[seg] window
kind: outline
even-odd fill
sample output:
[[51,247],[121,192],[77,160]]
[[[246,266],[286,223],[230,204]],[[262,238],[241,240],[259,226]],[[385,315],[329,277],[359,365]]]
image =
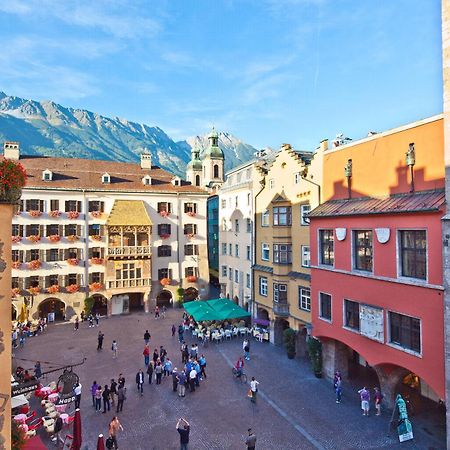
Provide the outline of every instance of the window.
[[287,303],[287,285],[285,284],[274,283],[273,286],[273,298],[274,302],[279,303]]
[[222,227],[223,231],[227,231],[227,222],[226,218],[223,218],[222,223]]
[[223,265],[222,268],[222,277],[226,277],[227,275],[227,266]]
[[103,282],[102,277],[102,273],[100,272],[94,272],[90,274],[89,275],[89,282],[92,283],[101,283]]
[[89,201],[88,206],[89,213],[90,212],[104,212],[104,202],[102,201]]
[[186,256],[190,256],[197,255],[199,254],[198,245],[194,244],[186,244],[184,247],[184,252]]
[[222,209],[226,208],[226,199],[221,199],[221,207]]
[[59,250],[55,248],[51,248],[51,249],[46,250],[46,260],[49,262],[55,262],[60,260],[59,254]]
[[171,224],[158,224],[158,235],[161,236],[170,236],[171,234]]
[[227,253],[227,245],[226,243],[222,243],[222,255],[226,255]]
[[235,244],[235,256],[238,257],[239,257],[239,245],[237,244]]
[[71,200],[67,200],[69,201],[65,201],[65,212],[81,212],[81,201]]
[[231,268],[229,268],[228,275],[229,280],[232,280],[233,276],[233,269]]
[[239,272],[236,268],[234,271],[234,281],[237,283],[239,283]]
[[216,164],[214,164],[213,169],[213,177],[215,178],[219,178],[219,166]]
[[69,248],[64,250],[65,254],[65,259],[78,259],[79,255],[79,250],[76,248]]
[[235,196],[235,207],[238,208],[238,196]]
[[43,212],[44,210],[44,202],[43,200],[35,199],[29,199],[25,201],[25,205],[26,211],[38,211]]
[[185,277],[188,277],[193,276],[198,277],[198,268],[196,267],[186,267],[185,270]]
[[246,286],[247,288],[251,288],[251,276],[248,272],[246,275]]
[[51,199],[53,200],[50,200],[50,211],[55,211],[59,210],[59,200],[55,199]]
[[80,284],[77,282],[81,281],[79,279],[79,277],[77,277],[77,274],[73,273],[71,274],[66,275],[66,286],[76,284]]
[[332,266],[334,263],[334,237],[333,230],[319,230],[319,263],[324,265],[328,265]]
[[239,219],[235,219],[235,231],[237,234],[240,230],[239,229]]
[[171,203],[167,202],[158,202],[157,207],[158,214],[159,213],[163,212],[170,213],[171,213]]
[[268,281],[267,277],[264,277],[260,276],[259,279],[259,292],[261,296],[266,296],[267,298],[268,292]]
[[93,248],[89,248],[89,258],[102,258],[102,254],[101,249],[100,247],[91,247]]
[[21,236],[22,238],[24,229],[23,225],[13,224],[12,227],[12,236]]
[[283,264],[290,264],[292,261],[292,245],[288,244],[274,244],[273,247],[273,261],[274,263]]
[[101,225],[99,224],[91,224],[93,225],[89,225],[89,236],[101,236]]
[[247,218],[246,221],[246,229],[247,233],[251,233],[252,229],[252,222],[250,218]]
[[247,260],[251,260],[251,248],[250,246],[246,246],[246,258]]
[[307,216],[309,214],[310,210],[310,205],[308,204],[304,204],[300,206],[301,218],[300,222],[302,226],[307,226],[310,224],[309,219]]
[[354,269],[358,270],[367,271],[372,271],[372,260],[373,256],[372,243],[372,231],[368,230],[354,230],[353,233],[354,259]]
[[51,181],[52,179],[52,172],[50,171],[44,171],[43,174],[43,180],[46,181]]
[[193,202],[186,202],[188,203],[184,203],[184,212],[187,213],[192,213],[196,214],[197,212],[197,204]]
[[229,255],[232,256],[232,243],[229,243]]
[[58,285],[59,285],[59,282],[58,275],[51,275],[47,277],[46,278],[46,284],[45,282],[47,288],[51,286]]
[[265,210],[262,215],[261,218],[261,226],[264,227],[268,227],[270,223],[270,214],[269,210]]
[[270,179],[269,182],[269,189],[273,189],[275,185],[275,181],[274,179]]
[[187,235],[196,235],[197,233],[197,225],[195,224],[185,224],[184,227],[184,234]]
[[39,285],[39,277],[37,276],[33,276],[25,278],[25,288],[27,289],[31,287],[38,287]]
[[302,267],[310,267],[310,246],[301,246],[301,263]]
[[40,236],[40,226],[36,224],[29,224],[31,225],[26,225],[26,236]]
[[319,314],[320,318],[330,321],[331,321],[332,317],[331,304],[331,299],[332,301],[331,295],[324,293],[320,292],[319,295]]
[[299,184],[301,179],[301,173],[299,172],[295,173],[294,174],[294,184]]
[[60,234],[59,229],[59,225],[53,224],[51,224],[46,226],[46,236],[58,235]]
[[13,289],[17,288],[15,289],[20,289],[19,285],[20,281],[19,283],[19,277],[12,277],[12,287]]
[[264,261],[269,261],[270,257],[270,248],[269,244],[265,243],[262,243],[262,250],[261,259]]
[[421,354],[421,328],[420,319],[392,312],[389,312],[390,342],[394,344]]
[[102,175],[102,183],[109,184],[110,182],[110,175],[106,173]]
[[[172,270],[167,268],[163,268],[158,270],[158,280],[162,280],[163,278],[167,278],[172,279]],[[117,279],[117,276],[116,277]]]
[[171,246],[169,245],[160,245],[157,250],[158,252],[158,257],[170,257],[171,255]]
[[23,257],[23,252],[18,250],[12,250],[12,261],[15,262],[24,262],[22,261]]
[[298,288],[299,294],[299,309],[306,311],[310,311],[311,310],[310,289],[311,288],[300,287]]
[[355,302],[345,299],[344,302],[344,323],[345,327],[351,328],[351,329],[359,331],[360,330],[359,309],[359,303]]
[[26,261],[28,262],[38,260],[40,259],[40,253],[38,249],[31,249],[33,250],[28,250],[26,253]]
[[[142,272],[141,268],[137,267],[135,263],[122,263],[122,269],[116,269],[116,280],[133,280],[142,278]],[[161,274],[163,276],[157,279],[167,278],[172,279],[172,273],[171,269],[159,269],[158,272],[158,278]]]
[[201,176],[197,175],[195,177],[195,184],[196,186],[200,186],[200,177]]
[[77,225],[73,224],[69,224],[64,226],[64,232],[65,236],[76,236],[77,234]]
[[426,279],[427,271],[427,251],[426,230],[408,230],[406,231],[400,231],[400,242],[401,276],[422,279]]
[[285,206],[283,207],[274,207],[273,210],[273,225],[276,226],[290,226],[291,224],[291,207]]

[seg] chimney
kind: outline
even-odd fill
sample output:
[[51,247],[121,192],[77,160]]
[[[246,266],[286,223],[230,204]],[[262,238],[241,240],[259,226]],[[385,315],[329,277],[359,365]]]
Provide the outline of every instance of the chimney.
[[329,150],[328,149],[328,139],[325,139],[320,142],[320,150],[325,151]]
[[140,160],[140,165],[141,169],[149,169],[149,171],[152,167],[151,154],[146,150],[145,150],[141,153]]
[[20,146],[19,142],[4,142],[3,149],[4,157],[7,159],[15,160],[19,160],[20,154]]

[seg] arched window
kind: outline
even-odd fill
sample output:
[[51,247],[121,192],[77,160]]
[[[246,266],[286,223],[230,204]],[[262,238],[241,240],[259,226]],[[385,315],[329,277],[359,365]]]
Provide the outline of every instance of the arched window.
[[200,177],[201,176],[197,175],[195,177],[195,184],[196,186],[200,186]]
[[215,178],[219,178],[219,168],[218,164],[215,164],[213,167],[213,177]]

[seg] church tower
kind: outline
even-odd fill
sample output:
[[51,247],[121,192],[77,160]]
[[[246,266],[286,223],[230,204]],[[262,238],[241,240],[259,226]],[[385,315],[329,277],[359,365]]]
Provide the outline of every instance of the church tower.
[[190,181],[192,185],[202,187],[204,186],[203,177],[203,172],[202,163],[200,159],[200,150],[195,146],[191,151],[191,160],[188,164],[186,170],[186,178],[189,183]]
[[203,168],[203,185],[214,192],[220,188],[224,182],[224,155],[218,144],[219,136],[214,128],[208,137],[209,143],[208,147],[204,152],[202,164]]

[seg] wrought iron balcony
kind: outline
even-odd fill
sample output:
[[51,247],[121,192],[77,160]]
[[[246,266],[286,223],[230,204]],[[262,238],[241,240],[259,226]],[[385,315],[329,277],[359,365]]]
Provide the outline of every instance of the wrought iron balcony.
[[135,256],[151,256],[151,246],[125,246],[121,247],[117,247],[108,247],[107,252],[108,256],[112,257]]
[[273,310],[274,314],[280,316],[284,317],[288,317],[289,315],[289,304],[287,303],[273,302]]

